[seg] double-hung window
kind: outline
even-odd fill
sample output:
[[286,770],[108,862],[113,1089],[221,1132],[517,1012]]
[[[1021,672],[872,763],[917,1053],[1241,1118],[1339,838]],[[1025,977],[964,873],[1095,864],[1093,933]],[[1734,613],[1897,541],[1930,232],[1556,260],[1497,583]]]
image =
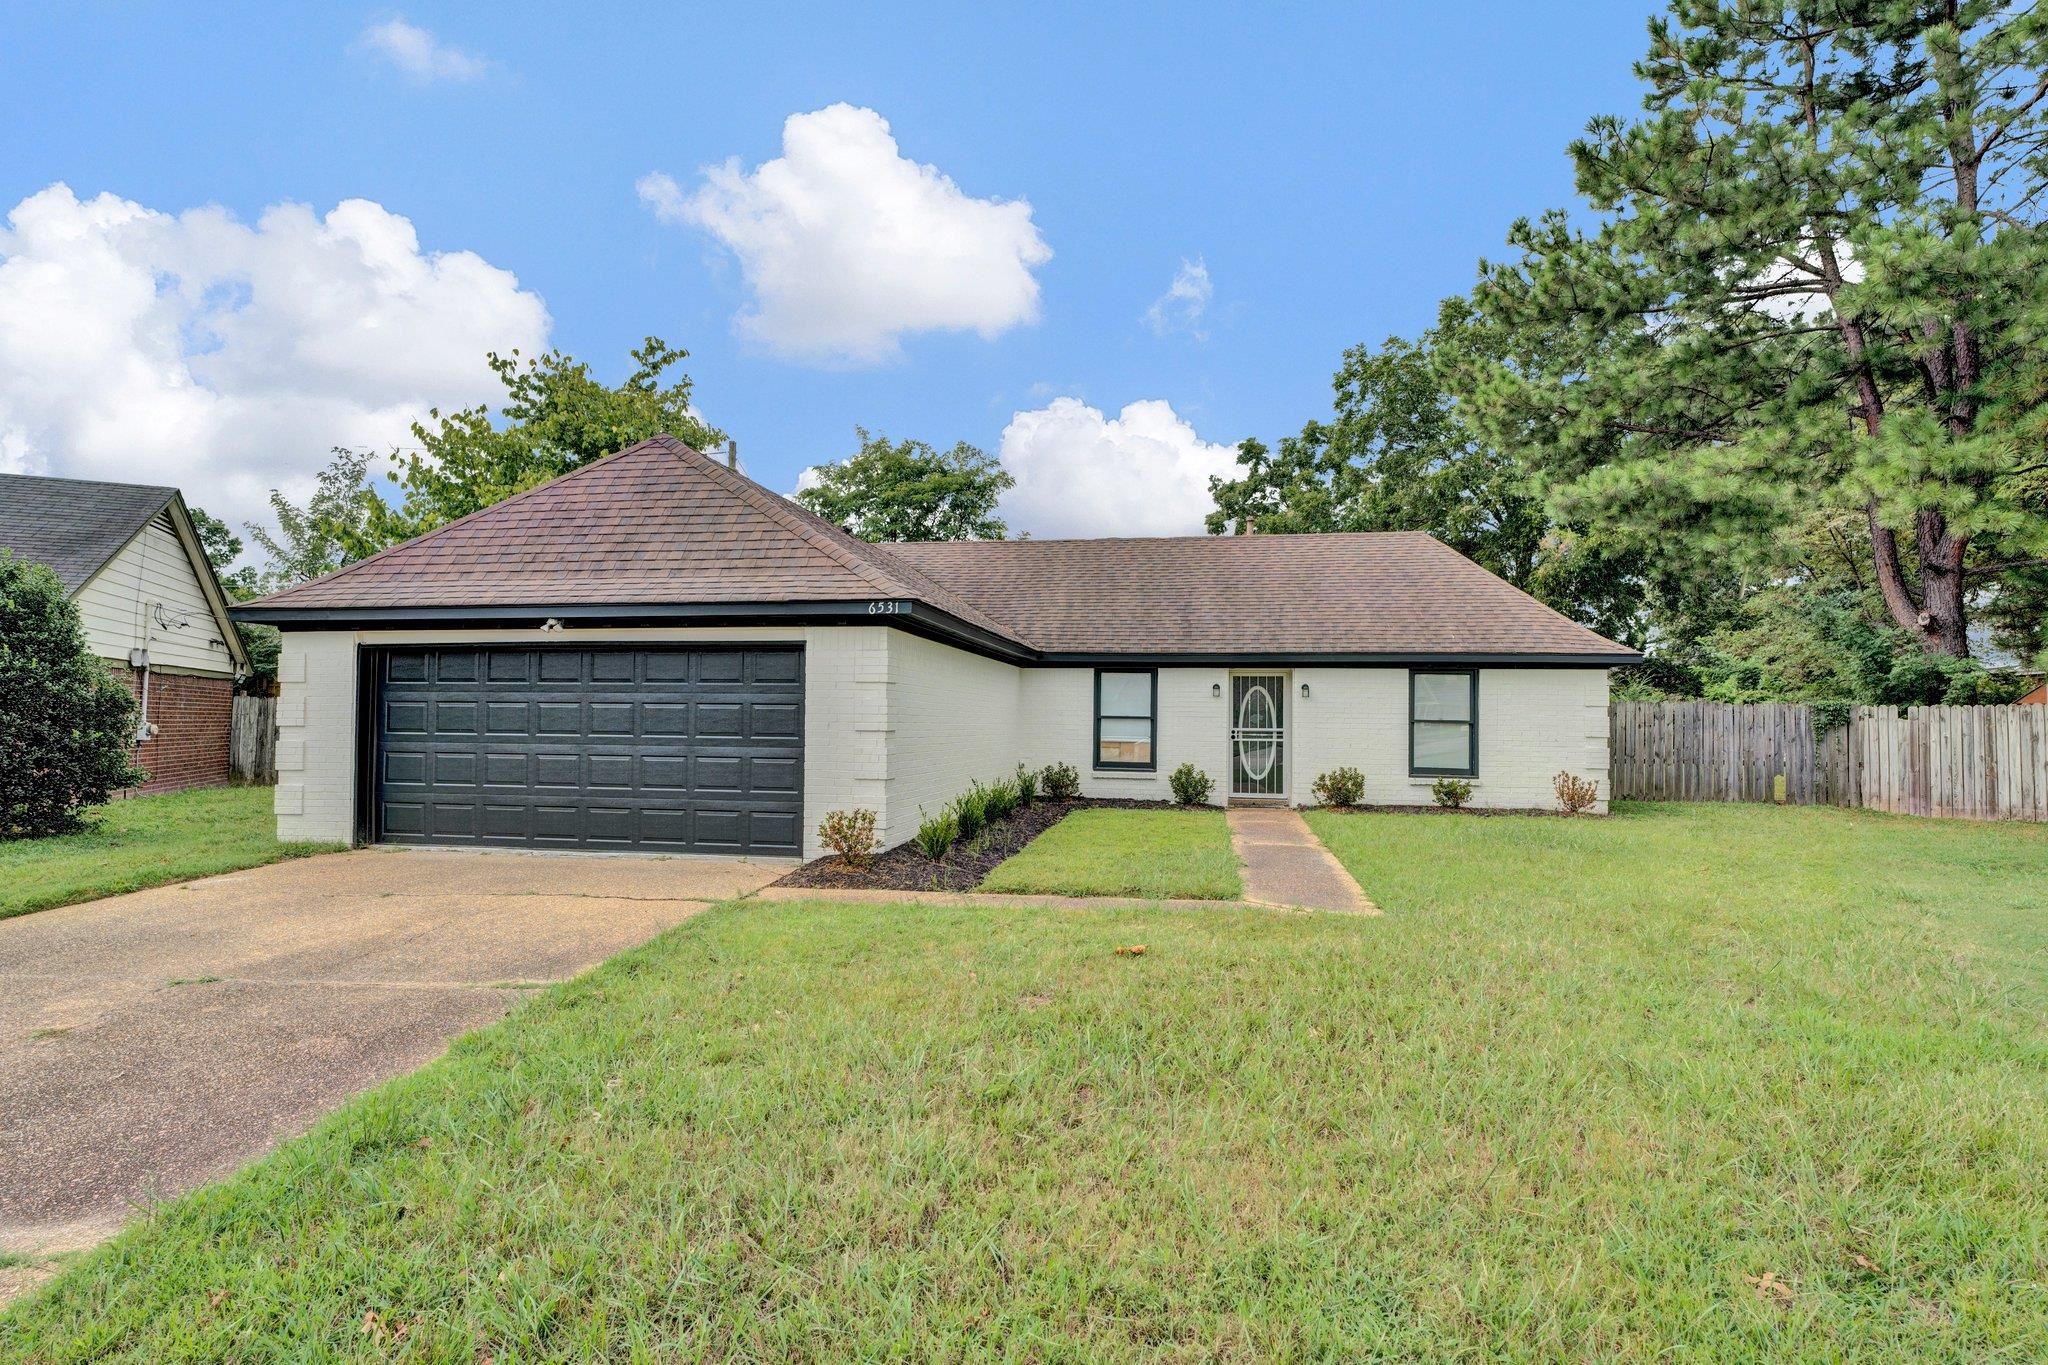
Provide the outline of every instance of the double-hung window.
[[1410,772],[1416,776],[1477,776],[1478,767],[1478,674],[1476,670],[1413,670],[1410,675]]
[[1115,671],[1098,669],[1095,676],[1095,768],[1150,770],[1155,769],[1157,676],[1154,670]]

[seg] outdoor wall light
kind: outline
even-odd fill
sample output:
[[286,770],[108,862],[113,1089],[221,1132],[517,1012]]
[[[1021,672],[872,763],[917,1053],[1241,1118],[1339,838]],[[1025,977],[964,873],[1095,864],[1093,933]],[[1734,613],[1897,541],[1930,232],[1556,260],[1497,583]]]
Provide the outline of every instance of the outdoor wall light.
[[1212,683],[1212,698],[1220,698],[1222,694],[1222,688],[1220,683]]
[[1305,700],[1310,698],[1310,686],[1305,680],[1300,687],[1300,697]]

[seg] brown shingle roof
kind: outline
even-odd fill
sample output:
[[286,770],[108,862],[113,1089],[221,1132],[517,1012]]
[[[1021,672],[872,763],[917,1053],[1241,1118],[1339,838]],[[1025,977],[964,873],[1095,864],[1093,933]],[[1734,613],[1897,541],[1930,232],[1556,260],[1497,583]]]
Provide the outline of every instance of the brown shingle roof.
[[411,608],[728,605],[911,599],[1009,642],[1046,654],[1419,655],[1622,656],[1630,652],[1575,624],[1422,533],[868,544],[668,436],[658,436],[332,574],[249,604],[255,616],[286,609],[376,613]]
[[1618,655],[1630,652],[1560,615],[1423,532],[920,543],[892,547],[900,558],[953,588],[986,613],[1047,653],[1411,654]]
[[998,635],[1007,633],[941,584],[665,434],[648,440],[336,572],[247,604],[259,608],[348,608],[707,604],[916,598]]

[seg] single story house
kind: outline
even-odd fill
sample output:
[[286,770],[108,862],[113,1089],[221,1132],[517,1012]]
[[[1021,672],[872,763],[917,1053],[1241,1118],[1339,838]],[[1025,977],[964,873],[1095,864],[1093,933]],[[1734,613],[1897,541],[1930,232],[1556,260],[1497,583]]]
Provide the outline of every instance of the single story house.
[[1562,769],[1606,784],[1608,668],[1639,657],[1547,608],[1426,535],[1407,533],[869,545],[673,438],[658,436],[328,576],[235,609],[283,629],[276,806],[282,838],[814,857],[818,822],[831,809],[872,808],[890,845],[974,782],[1056,762],[1073,764],[1090,796],[1165,799],[1169,771],[1189,761],[1215,778],[1215,799],[1310,803],[1313,778],[1343,764],[1363,771],[1369,803],[1423,804],[1437,775],[1469,778],[1478,806],[1554,808],[1552,777]]
[[176,488],[22,475],[0,475],[0,549],[52,568],[79,611],[88,646],[126,683],[142,708],[135,761],[151,775],[135,792],[149,793],[225,783],[229,776],[232,700],[237,680],[248,673],[249,661],[228,614],[228,601],[206,556],[182,497]]

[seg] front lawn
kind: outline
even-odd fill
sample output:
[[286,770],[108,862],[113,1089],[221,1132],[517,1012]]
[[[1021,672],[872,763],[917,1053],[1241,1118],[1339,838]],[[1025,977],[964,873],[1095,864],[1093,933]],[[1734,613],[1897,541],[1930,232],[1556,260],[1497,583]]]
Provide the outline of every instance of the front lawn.
[[1316,824],[1388,914],[1376,919],[1239,910],[1129,911],[734,903],[539,998],[423,1071],[369,1095],[228,1182],[170,1205],[0,1318],[0,1356],[59,1361],[413,1356],[441,1360],[689,1358],[2031,1360],[2048,1358],[2048,1069],[2041,892],[2048,829],[1938,823],[1842,812],[1699,806],[1628,809],[1608,820],[1315,815]]
[[1182,899],[1234,899],[1242,894],[1238,860],[1232,848],[1225,815],[1219,811],[1095,808],[1073,812],[989,873],[978,891]]
[[90,816],[92,826],[78,834],[0,842],[0,918],[331,850],[337,845],[277,841],[270,787],[227,787],[200,789],[114,801]]

